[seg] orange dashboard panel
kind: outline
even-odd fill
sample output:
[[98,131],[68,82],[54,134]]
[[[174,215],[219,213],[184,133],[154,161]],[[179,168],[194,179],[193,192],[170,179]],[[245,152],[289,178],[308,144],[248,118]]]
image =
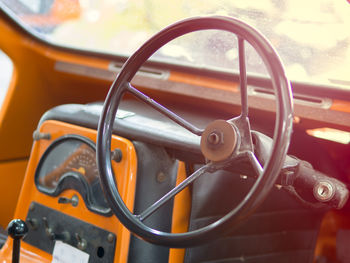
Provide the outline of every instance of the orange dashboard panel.
[[[128,251],[130,238],[130,232],[122,226],[112,213],[104,198],[98,177],[95,154],[96,130],[81,127],[57,121],[49,121],[43,123],[39,130],[41,137],[34,142],[24,181],[15,213],[15,217],[26,221],[30,230],[21,245],[20,262],[52,262],[52,247],[61,241],[69,240],[68,244],[72,243],[92,257],[96,257],[100,262],[127,262]],[[133,143],[123,138],[113,135],[111,151],[115,153],[112,164],[118,185],[119,192],[128,208],[133,211],[137,169],[137,158]],[[12,262],[12,241],[9,237],[0,253],[1,262]]]

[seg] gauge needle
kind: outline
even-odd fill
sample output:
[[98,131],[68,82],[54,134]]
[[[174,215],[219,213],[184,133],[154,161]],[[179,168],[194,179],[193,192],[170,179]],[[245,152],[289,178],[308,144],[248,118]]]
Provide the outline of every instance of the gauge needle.
[[77,172],[83,175],[85,175],[86,172],[84,167],[79,167],[79,169],[73,168],[71,169],[75,172]]

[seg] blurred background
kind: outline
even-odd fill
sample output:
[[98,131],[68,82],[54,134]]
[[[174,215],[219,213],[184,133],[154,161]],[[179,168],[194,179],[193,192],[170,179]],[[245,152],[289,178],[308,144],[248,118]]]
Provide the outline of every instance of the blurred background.
[[[129,56],[143,43],[154,34],[166,26],[178,20],[194,16],[213,15],[231,16],[242,20],[261,31],[274,46],[280,55],[285,66],[288,77],[293,80],[339,86],[350,89],[350,3],[346,0],[260,0],[256,1],[246,0],[215,0],[211,1],[193,0],[71,0],[1,0],[8,11],[42,38],[54,43],[75,48],[115,54],[122,56]],[[169,43],[151,58],[155,60],[233,72],[238,70],[238,57],[236,36],[228,33],[209,30],[188,35]],[[267,74],[259,57],[249,45],[246,52],[248,73],[259,74]]]

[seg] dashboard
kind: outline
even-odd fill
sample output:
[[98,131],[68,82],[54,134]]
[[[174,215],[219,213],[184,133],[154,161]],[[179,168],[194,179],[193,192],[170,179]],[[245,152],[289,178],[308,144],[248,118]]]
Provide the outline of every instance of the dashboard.
[[[245,248],[248,258],[259,252],[259,257],[274,261],[282,256],[302,261],[312,256],[322,218],[326,210],[315,208],[311,210],[292,195],[278,187],[274,188],[265,203],[250,220],[227,237],[216,243],[188,249],[171,249],[150,244],[135,237],[112,215],[101,188],[95,157],[96,128],[102,107],[102,103],[60,105],[46,112],[39,123],[28,168],[22,195],[31,198],[20,198],[19,207],[28,208],[18,210],[19,215],[27,220],[29,231],[23,242],[23,247],[29,252],[34,247],[46,252],[40,260],[49,263],[57,241],[62,241],[90,255],[90,262],[140,262],[145,258],[155,261],[178,262],[182,257],[191,262],[211,258],[215,260],[236,256],[241,253],[241,249]],[[119,190],[129,209],[137,213],[142,211],[178,184],[193,169],[197,169],[206,161],[200,153],[200,138],[174,123],[156,111],[135,100],[125,99],[122,103],[116,118],[117,128],[113,131],[122,137],[113,135],[111,152],[113,169],[116,175]],[[156,226],[164,231],[185,231],[210,222],[237,204],[254,182],[254,177],[232,175],[236,173],[229,170],[216,173],[197,182],[188,190],[150,217],[146,222],[149,226]],[[198,111],[181,108],[180,113],[199,127],[223,115],[215,112],[203,115]],[[280,242],[282,248],[278,254],[270,255],[265,251],[271,251],[273,242]],[[263,247],[248,246],[253,239],[263,243],[265,238],[272,239]],[[215,253],[218,247],[224,247],[225,253]],[[305,243],[300,243],[301,239],[309,240]],[[290,250],[301,252],[290,254]],[[191,218],[185,222],[183,218]]]

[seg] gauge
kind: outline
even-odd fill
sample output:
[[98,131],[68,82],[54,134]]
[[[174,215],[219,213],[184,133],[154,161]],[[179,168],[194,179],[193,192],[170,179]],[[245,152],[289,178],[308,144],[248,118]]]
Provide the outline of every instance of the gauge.
[[66,135],[55,140],[47,149],[40,160],[36,171],[35,180],[38,190],[44,193],[52,196],[56,196],[66,189],[75,189],[80,193],[89,209],[100,214],[109,215],[111,211],[105,199],[99,180],[99,173],[97,167],[95,145],[92,141],[84,137],[76,135]]

